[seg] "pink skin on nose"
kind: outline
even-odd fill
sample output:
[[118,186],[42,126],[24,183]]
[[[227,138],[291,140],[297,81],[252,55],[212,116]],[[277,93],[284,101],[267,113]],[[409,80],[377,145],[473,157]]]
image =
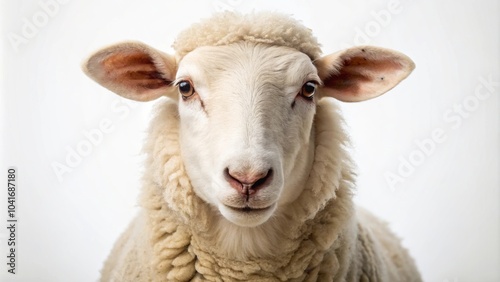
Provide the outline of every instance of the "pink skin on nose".
[[268,186],[272,179],[273,171],[270,169],[264,172],[251,173],[243,172],[235,171],[237,172],[230,171],[227,167],[224,172],[224,176],[229,185],[243,195],[249,196],[255,194],[259,190]]

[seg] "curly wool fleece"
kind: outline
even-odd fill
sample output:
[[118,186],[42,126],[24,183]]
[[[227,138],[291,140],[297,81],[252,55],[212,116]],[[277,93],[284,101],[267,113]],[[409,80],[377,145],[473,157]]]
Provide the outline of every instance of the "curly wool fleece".
[[302,25],[299,21],[284,15],[270,12],[266,12],[244,15],[227,12],[215,16],[193,25],[180,34],[172,46],[176,52],[178,58],[181,58],[198,47],[205,46],[220,46],[242,41],[288,47],[293,48],[307,55],[313,60],[319,58],[321,51],[320,46],[316,39],[312,34],[311,30]]
[[[276,251],[272,256],[264,258],[248,258],[243,260],[225,257],[216,246],[214,239],[214,222],[218,220],[212,208],[195,194],[181,160],[179,142],[179,117],[176,103],[169,100],[158,104],[156,115],[152,122],[144,149],[147,154],[146,167],[141,202],[142,210],[116,244],[102,271],[102,281],[420,281],[419,275],[407,251],[400,246],[399,241],[380,221],[363,211],[355,211],[352,201],[353,176],[350,159],[344,148],[349,141],[341,126],[342,119],[335,104],[323,98],[318,104],[314,123],[315,137],[315,160],[306,186],[296,201],[285,207],[279,219],[274,218],[278,237]],[[306,53],[312,58],[319,56],[320,49],[311,32],[296,21],[280,15],[262,14],[266,21],[258,20],[258,14],[246,16],[225,13],[193,27],[181,35],[174,45],[180,57],[197,47],[207,45],[220,45],[245,40],[291,47]],[[256,26],[257,22],[265,23],[263,27]]]

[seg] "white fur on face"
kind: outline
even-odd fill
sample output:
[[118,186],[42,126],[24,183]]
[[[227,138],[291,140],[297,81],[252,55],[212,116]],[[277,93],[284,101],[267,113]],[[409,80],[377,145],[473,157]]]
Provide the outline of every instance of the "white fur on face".
[[[185,80],[191,81],[196,93],[186,100],[179,99],[181,151],[185,166],[195,191],[198,196],[218,209],[224,218],[239,226],[250,227],[263,224],[284,205],[293,202],[301,192],[313,159],[312,125],[315,108],[314,101],[305,99],[299,95],[303,85],[309,81],[320,81],[315,67],[306,55],[291,48],[271,46],[249,43],[238,43],[226,46],[201,47],[188,54],[181,60],[176,78],[177,82]],[[243,195],[230,186],[224,175],[225,170],[255,172],[272,170],[272,176],[266,185],[251,196]]]

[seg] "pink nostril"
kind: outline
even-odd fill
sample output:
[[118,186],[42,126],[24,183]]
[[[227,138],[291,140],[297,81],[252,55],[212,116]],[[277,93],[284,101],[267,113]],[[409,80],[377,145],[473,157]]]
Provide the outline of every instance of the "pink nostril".
[[238,172],[230,171],[227,167],[224,172],[224,176],[231,186],[235,189],[241,194],[246,195],[251,195],[255,193],[260,189],[266,187],[270,182],[272,178],[273,171],[270,169],[264,172],[252,173]]

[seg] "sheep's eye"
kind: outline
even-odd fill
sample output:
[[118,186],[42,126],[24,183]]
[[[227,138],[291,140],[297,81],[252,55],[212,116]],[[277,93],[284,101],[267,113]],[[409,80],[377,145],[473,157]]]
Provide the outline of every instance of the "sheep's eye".
[[184,81],[180,81],[177,85],[179,90],[179,92],[182,96],[183,99],[187,99],[188,98],[194,94],[194,89],[189,81],[183,80]]
[[317,85],[317,83],[313,81],[308,81],[302,86],[301,93],[300,93],[303,97],[308,99],[312,99],[315,93]]

